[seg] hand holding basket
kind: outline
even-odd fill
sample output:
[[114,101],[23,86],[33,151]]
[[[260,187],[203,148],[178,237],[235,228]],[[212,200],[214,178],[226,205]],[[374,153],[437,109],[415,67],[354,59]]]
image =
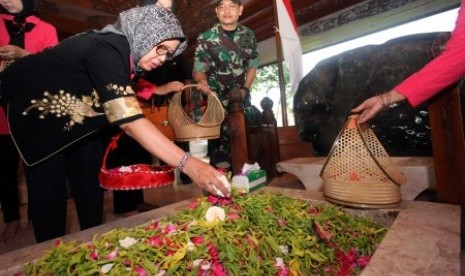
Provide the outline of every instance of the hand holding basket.
[[[214,93],[208,93],[207,107],[201,118],[197,121],[185,112],[184,108],[183,108],[181,99],[182,93],[179,92],[174,94],[170,102],[168,110],[168,120],[175,133],[176,139],[178,141],[187,141],[219,138],[221,125],[226,116],[222,105],[220,101]],[[185,85],[184,88],[194,87],[197,85]]]

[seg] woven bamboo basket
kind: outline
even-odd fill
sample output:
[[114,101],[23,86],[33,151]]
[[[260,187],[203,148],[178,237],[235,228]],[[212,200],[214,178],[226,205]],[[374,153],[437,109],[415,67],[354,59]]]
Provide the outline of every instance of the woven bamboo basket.
[[365,124],[358,124],[356,120],[357,115],[352,115],[348,119],[335,141],[323,167],[320,174],[324,181],[324,194],[326,199],[333,203],[353,207],[370,209],[383,208],[393,208],[398,206],[402,200],[400,189],[400,185],[406,181],[405,177],[392,162],[386,151],[371,129]]
[[[220,101],[214,93],[210,93],[208,96],[206,109],[200,120],[196,121],[186,113],[182,105],[181,100],[182,93],[180,92],[174,94],[169,104],[168,113],[168,120],[175,133],[176,140],[181,142],[185,141],[202,140],[219,138],[221,125],[225,117],[224,109]],[[196,85],[186,85],[185,88],[194,86]]]

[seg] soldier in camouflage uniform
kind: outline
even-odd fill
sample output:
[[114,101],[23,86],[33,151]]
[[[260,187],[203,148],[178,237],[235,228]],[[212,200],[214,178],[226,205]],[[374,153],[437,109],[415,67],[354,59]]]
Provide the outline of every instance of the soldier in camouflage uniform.
[[[200,34],[197,39],[197,46],[195,51],[194,64],[194,78],[204,89],[200,88],[205,92],[211,92],[206,90],[210,90],[216,93],[228,114],[231,89],[240,88],[244,99],[244,105],[250,105],[250,95],[249,90],[254,80],[259,61],[256,38],[252,30],[238,23],[239,18],[243,11],[243,6],[240,0],[219,0],[215,9],[219,22],[215,24],[212,28]],[[210,162],[213,166],[222,167],[231,167],[231,153],[228,128],[226,119],[222,126],[219,139],[209,141],[209,146]]]

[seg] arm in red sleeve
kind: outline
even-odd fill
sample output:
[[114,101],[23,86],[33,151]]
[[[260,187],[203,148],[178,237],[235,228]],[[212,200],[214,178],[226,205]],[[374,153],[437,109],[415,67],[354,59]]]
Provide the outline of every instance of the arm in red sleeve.
[[157,88],[157,86],[150,82],[142,78],[140,79],[139,79],[136,85],[136,92],[135,90],[137,97],[138,97],[145,100],[149,100],[156,90]]
[[414,74],[393,89],[405,96],[411,105],[415,107],[443,90],[450,85],[456,82],[465,75],[465,5],[463,0],[454,31],[452,33],[443,53],[429,63],[419,71]]

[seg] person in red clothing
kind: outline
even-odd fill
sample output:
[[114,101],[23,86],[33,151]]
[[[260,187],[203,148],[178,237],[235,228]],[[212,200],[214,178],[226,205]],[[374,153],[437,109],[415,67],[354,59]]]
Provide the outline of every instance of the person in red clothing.
[[351,111],[355,113],[361,113],[358,119],[358,123],[363,123],[374,117],[382,110],[394,103],[406,100],[414,107],[418,105],[437,94],[450,85],[456,82],[465,75],[465,13],[464,4],[465,0],[462,1],[455,27],[445,47],[445,49],[440,55],[411,76],[398,85],[392,90],[386,93],[369,98]]
[[[23,57],[40,51],[46,48],[56,45],[58,41],[57,33],[55,27],[48,23],[43,21],[33,14],[33,0],[0,0],[0,73],[16,60]],[[14,238],[19,228],[19,208],[18,177],[17,170],[19,162],[19,155],[11,138],[7,122],[3,108],[0,105],[0,164],[0,174],[2,177],[0,188],[0,201],[5,225],[5,229],[0,236],[0,242],[5,242]]]

